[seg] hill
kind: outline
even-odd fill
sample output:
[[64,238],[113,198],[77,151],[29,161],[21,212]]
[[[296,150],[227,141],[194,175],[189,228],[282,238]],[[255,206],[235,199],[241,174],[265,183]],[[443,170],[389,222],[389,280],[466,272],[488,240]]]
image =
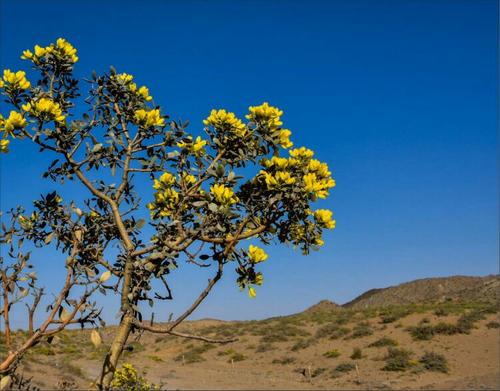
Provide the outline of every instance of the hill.
[[496,302],[500,301],[500,275],[490,275],[484,277],[462,276],[456,276],[437,278],[431,278],[421,279],[385,288],[372,289],[362,294],[353,300],[344,304],[343,307],[348,308],[358,309],[396,305],[417,304],[451,301],[475,301]]

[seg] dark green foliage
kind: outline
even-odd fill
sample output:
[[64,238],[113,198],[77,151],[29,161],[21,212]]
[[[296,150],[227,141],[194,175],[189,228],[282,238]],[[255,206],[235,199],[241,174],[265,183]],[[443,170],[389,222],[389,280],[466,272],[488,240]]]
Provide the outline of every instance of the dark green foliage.
[[408,350],[395,348],[393,347],[389,347],[388,350],[386,358],[385,356],[386,364],[382,369],[388,371],[404,371],[410,368],[412,364],[410,361],[410,359],[413,353]]
[[448,371],[448,366],[446,358],[442,355],[437,353],[431,352],[427,352],[420,358],[419,362],[423,365],[426,370],[447,373]]
[[363,357],[362,354],[362,350],[358,347],[357,347],[353,349],[353,353],[351,354],[350,358],[354,360],[357,359],[361,359]]
[[500,327],[500,323],[496,321],[492,321],[488,323],[487,322],[486,327],[489,329],[495,328],[499,328]]
[[341,354],[337,349],[333,349],[333,350],[325,352],[323,355],[324,357],[331,358],[336,358],[340,356]]
[[357,324],[354,328],[350,337],[351,338],[359,338],[367,336],[372,335],[374,331],[373,330],[370,325],[366,322],[362,322],[362,323]]
[[337,339],[346,335],[351,331],[347,328],[341,326],[336,323],[331,323],[329,324],[324,326],[320,328],[316,331],[315,337],[318,338],[324,338]]
[[355,364],[351,363],[342,363],[340,364],[332,370],[331,375],[332,378],[336,378],[340,376],[344,373],[351,372],[349,371],[355,370],[356,367]]
[[293,357],[285,357],[281,359],[275,359],[271,362],[274,364],[278,364],[285,365],[294,363],[297,360]]
[[180,354],[173,359],[176,361],[183,361],[187,364],[205,361],[205,360],[202,356],[202,354],[216,347],[215,345],[211,344],[202,344],[204,345],[190,347],[188,350]]
[[316,343],[316,339],[315,341],[313,338],[310,338],[306,339],[301,339],[294,344],[291,348],[291,351],[296,351],[300,350],[305,349]]
[[391,338],[385,336],[381,338],[368,345],[368,347],[380,347],[397,346],[398,344],[398,342]]
[[311,376],[313,378],[317,377],[319,376],[327,370],[326,368],[316,368],[316,369],[312,371]]

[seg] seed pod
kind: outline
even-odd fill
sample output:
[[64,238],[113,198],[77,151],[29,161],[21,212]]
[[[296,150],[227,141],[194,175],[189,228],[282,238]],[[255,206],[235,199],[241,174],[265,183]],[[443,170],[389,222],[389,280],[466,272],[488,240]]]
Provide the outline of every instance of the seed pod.
[[102,339],[98,331],[94,329],[95,330],[92,330],[90,337],[91,341],[95,348],[98,348],[102,343]]
[[106,271],[100,276],[99,281],[101,283],[103,283],[107,281],[111,276],[111,271],[107,270],[109,271]]

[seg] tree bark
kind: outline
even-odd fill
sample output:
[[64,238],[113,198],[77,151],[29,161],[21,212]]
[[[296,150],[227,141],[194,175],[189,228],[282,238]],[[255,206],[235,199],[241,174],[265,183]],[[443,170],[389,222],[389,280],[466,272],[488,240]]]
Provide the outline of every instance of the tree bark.
[[109,390],[111,385],[118,362],[132,328],[133,322],[133,316],[127,313],[122,319],[112,344],[108,352],[104,361],[99,381],[97,384],[98,389],[103,390]]

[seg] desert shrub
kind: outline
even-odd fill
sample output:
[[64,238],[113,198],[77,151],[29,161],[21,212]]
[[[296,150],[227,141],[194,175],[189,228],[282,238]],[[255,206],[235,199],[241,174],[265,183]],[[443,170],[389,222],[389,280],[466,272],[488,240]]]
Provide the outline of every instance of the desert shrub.
[[447,309],[440,307],[434,311],[434,315],[439,316],[446,316],[450,313],[449,312]]
[[314,378],[319,376],[327,370],[326,368],[315,368],[311,373],[311,377]]
[[452,335],[455,334],[460,333],[460,330],[456,325],[448,323],[442,322],[440,322],[433,326],[434,332],[434,334]]
[[426,352],[420,359],[419,361],[423,366],[426,369],[430,371],[434,371],[446,373],[448,372],[448,366],[446,358],[442,355],[437,353],[431,352]]
[[492,321],[488,323],[487,322],[486,327],[489,329],[495,328],[499,328],[500,327],[500,323],[496,321]]
[[293,357],[285,357],[281,359],[274,359],[272,362],[272,364],[278,364],[285,365],[294,363],[297,360]]
[[483,311],[479,310],[473,310],[469,312],[462,315],[457,321],[457,326],[461,333],[468,334],[473,329],[476,322],[485,318]]
[[351,354],[350,358],[354,360],[355,359],[361,359],[362,357],[362,350],[358,347],[357,347],[353,349],[353,353]]
[[261,353],[271,351],[276,350],[276,348],[274,345],[266,343],[261,343],[261,344],[257,346],[255,350],[257,353]]
[[212,344],[204,344],[200,346],[193,346],[188,350],[178,355],[173,359],[176,361],[183,361],[187,364],[205,361],[205,360],[202,356],[202,354],[216,347]]
[[356,368],[355,364],[351,363],[341,363],[334,368],[331,373],[331,377],[336,378],[345,373],[349,372],[355,369]]
[[421,319],[419,323],[420,324],[428,324],[430,323],[430,319],[427,317],[425,317]]
[[388,348],[387,356],[385,357],[386,365],[381,369],[388,371],[404,371],[408,369],[412,366],[410,359],[413,353],[408,350],[391,347]]
[[333,349],[333,350],[328,351],[323,354],[324,357],[331,358],[336,358],[340,356],[341,354],[337,349]]
[[339,325],[336,323],[331,323],[319,328],[316,332],[315,337],[318,338],[324,338],[337,339],[346,335],[350,332],[350,329]]
[[154,355],[150,355],[147,357],[153,361],[158,362],[162,362],[164,361],[161,357]]
[[228,361],[229,362],[238,362],[246,360],[247,358],[248,357],[243,354],[238,352],[235,352],[229,356]]
[[350,337],[351,338],[359,338],[367,336],[372,335],[374,331],[373,330],[370,325],[366,322],[362,322],[362,323],[357,324],[354,328]]
[[291,351],[296,351],[300,350],[305,349],[316,343],[316,342],[314,339],[310,338],[306,339],[301,339],[294,344],[291,348]]
[[397,346],[398,344],[398,342],[391,338],[385,336],[381,338],[368,345],[368,347],[380,347]]
[[407,330],[415,340],[431,340],[434,335],[435,331],[433,326],[427,325],[419,325],[415,326],[412,326],[407,328]]
[[112,388],[117,390],[126,391],[141,391],[160,390],[162,387],[152,384],[148,383],[145,379],[138,375],[137,370],[130,364],[127,363],[122,365],[120,369],[115,370],[114,374],[114,378],[112,382]]
[[384,324],[391,323],[392,323],[408,315],[412,312],[412,308],[411,310],[410,307],[390,307],[383,309],[380,313],[380,322]]

